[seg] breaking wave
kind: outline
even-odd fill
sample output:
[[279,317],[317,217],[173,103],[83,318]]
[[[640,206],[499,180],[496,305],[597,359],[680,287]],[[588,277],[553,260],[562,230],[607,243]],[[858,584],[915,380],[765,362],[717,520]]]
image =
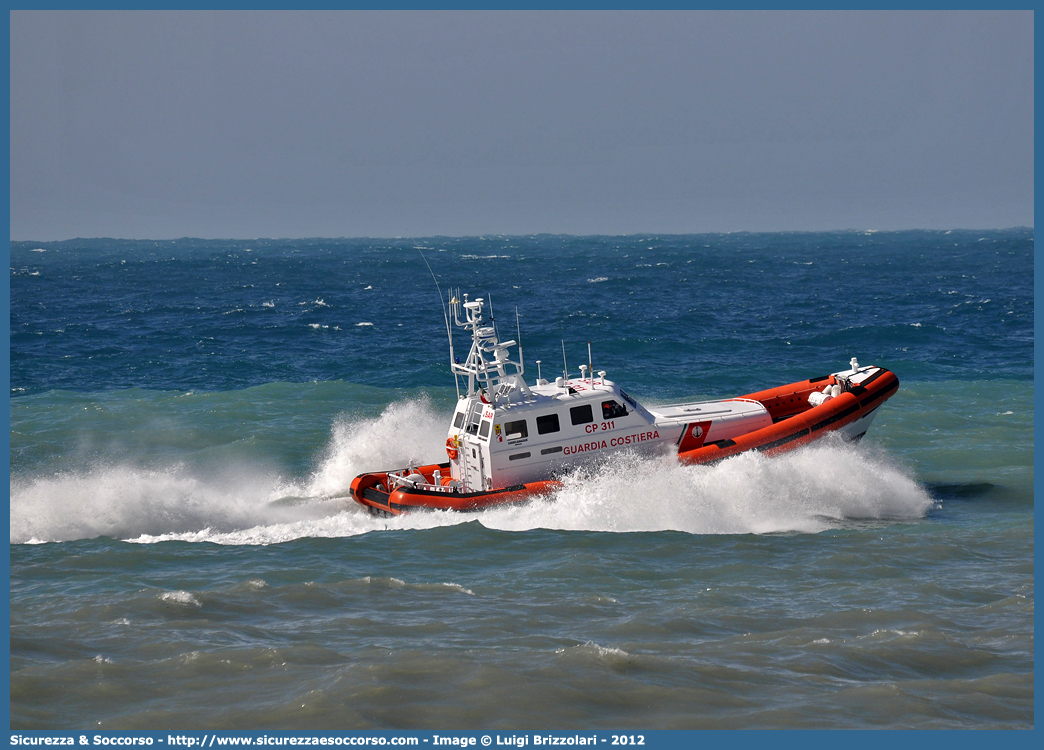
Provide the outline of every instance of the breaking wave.
[[223,477],[198,476],[185,464],[158,470],[108,464],[85,471],[11,480],[11,543],[62,541],[105,536],[145,543],[175,540],[236,545],[264,545],[312,537],[345,537],[394,529],[423,529],[477,521],[488,528],[515,531],[550,529],[620,532],[672,530],[701,534],[800,532],[813,533],[859,521],[900,520],[922,518],[934,503],[922,486],[885,454],[830,439],[779,457],[744,454],[711,466],[684,466],[667,459],[618,454],[610,461],[572,473],[553,496],[523,505],[475,513],[420,513],[388,519],[373,518],[346,495],[352,479],[364,470],[402,466],[408,461],[430,462],[444,441],[446,418],[424,398],[390,404],[377,419],[342,419],[333,425],[327,447],[308,476],[295,480],[266,475],[252,467],[230,468]]

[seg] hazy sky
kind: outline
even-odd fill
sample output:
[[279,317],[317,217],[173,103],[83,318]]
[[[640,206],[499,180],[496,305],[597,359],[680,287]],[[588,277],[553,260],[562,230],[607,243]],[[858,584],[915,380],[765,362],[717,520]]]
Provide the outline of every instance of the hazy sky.
[[130,12],[11,12],[11,239],[230,237],[396,236],[555,233],[609,233],[1033,226],[1033,12]]

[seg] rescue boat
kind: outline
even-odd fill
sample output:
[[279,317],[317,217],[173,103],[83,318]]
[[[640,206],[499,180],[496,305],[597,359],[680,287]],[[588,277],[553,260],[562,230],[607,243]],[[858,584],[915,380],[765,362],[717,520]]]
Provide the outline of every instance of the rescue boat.
[[[835,432],[848,441],[858,441],[868,430],[879,408],[897,391],[899,382],[895,374],[880,366],[862,366],[852,357],[848,369],[733,398],[645,407],[606,377],[606,371],[594,372],[590,362],[579,367],[579,377],[570,377],[567,369],[551,383],[539,375],[532,386],[526,382],[521,346],[514,340],[499,342],[495,327],[483,321],[484,298],[452,297],[446,319],[452,369],[459,396],[445,441],[446,461],[361,474],[351,482],[351,497],[377,515],[395,515],[420,509],[472,511],[526,501],[560,487],[559,477],[580,465],[601,460],[616,451],[629,450],[647,454],[668,454],[687,464],[709,464],[750,450],[778,455]],[[470,354],[463,365],[454,357],[450,319],[471,334]],[[518,346],[518,360],[511,360],[510,348]]]

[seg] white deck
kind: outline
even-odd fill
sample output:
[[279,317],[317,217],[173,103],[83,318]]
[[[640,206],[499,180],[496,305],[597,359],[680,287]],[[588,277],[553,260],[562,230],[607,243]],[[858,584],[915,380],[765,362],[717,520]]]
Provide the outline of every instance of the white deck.
[[745,419],[767,413],[765,407],[759,402],[747,399],[730,399],[718,401],[705,401],[654,406],[645,408],[655,417],[657,422],[688,422],[710,420],[726,420]]

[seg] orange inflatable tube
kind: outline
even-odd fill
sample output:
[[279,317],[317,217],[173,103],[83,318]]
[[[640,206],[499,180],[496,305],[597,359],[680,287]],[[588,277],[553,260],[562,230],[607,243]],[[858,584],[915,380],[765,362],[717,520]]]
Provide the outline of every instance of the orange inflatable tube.
[[862,383],[815,407],[809,406],[808,396],[836,383],[834,376],[812,379],[746,395],[741,398],[759,401],[766,407],[774,421],[773,425],[733,439],[715,442],[679,454],[679,461],[698,464],[715,461],[747,451],[754,450],[774,454],[791,450],[865,417],[874,411],[898,390],[899,379],[890,371],[880,367],[878,372]]
[[[387,487],[387,472],[361,474],[351,483],[351,493],[354,499],[374,511],[395,515],[414,510],[439,510],[472,511],[504,504],[525,501],[536,495],[549,493],[561,486],[560,482],[553,480],[526,483],[494,490],[470,492],[428,490],[409,487],[401,487],[389,493],[386,489],[377,489]],[[418,467],[413,470],[424,476],[427,482],[432,483],[435,469],[448,474],[450,467],[449,462]]]

